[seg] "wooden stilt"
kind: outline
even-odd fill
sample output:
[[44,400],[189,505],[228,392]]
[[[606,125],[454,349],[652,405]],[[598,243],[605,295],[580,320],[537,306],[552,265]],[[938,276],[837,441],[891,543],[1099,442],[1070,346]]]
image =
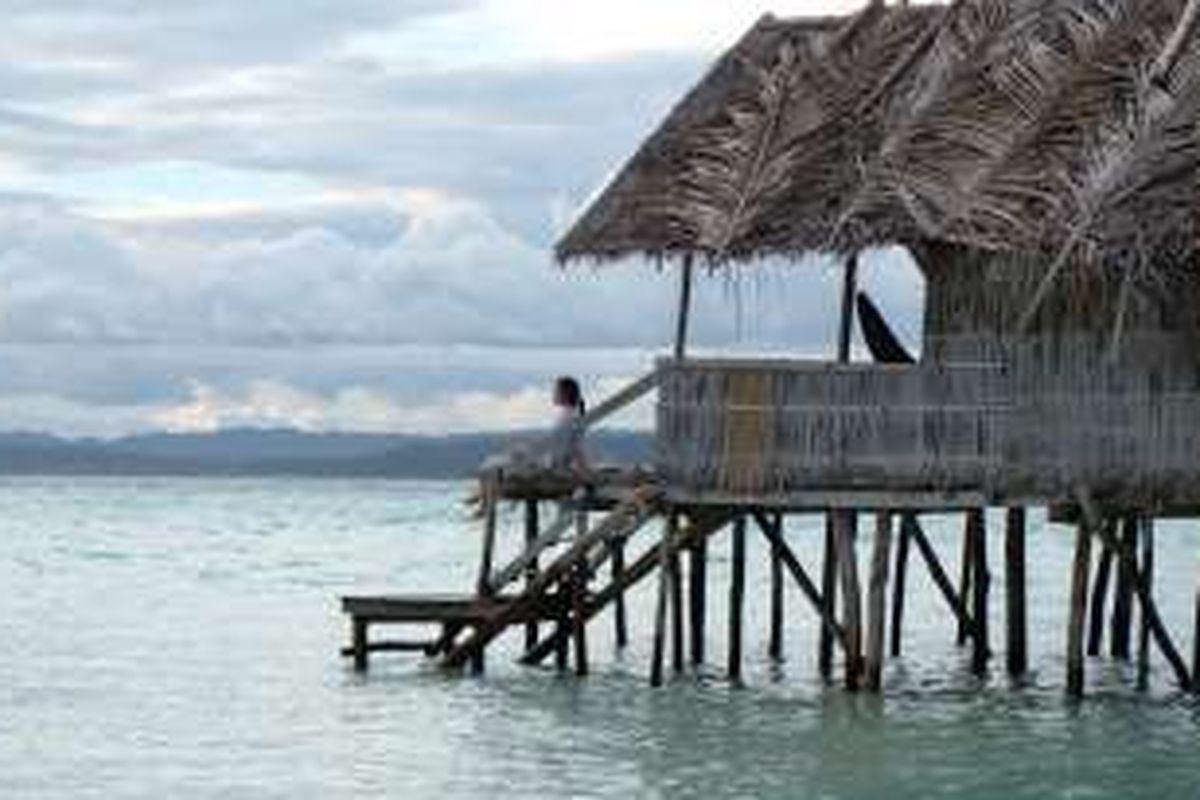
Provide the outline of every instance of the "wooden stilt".
[[837,511],[834,516],[837,522],[835,537],[842,588],[843,625],[847,639],[845,667],[845,684],[847,689],[853,691],[858,689],[863,667],[861,613],[861,597],[855,548],[856,528],[856,515],[851,511]]
[[683,586],[681,562],[678,546],[671,551],[669,559],[669,568],[671,575],[669,584],[671,605],[671,631],[672,665],[673,671],[678,674],[684,672],[684,626],[683,603]]
[[[830,511],[825,514],[825,536],[821,591],[826,613],[830,618],[836,618],[838,576],[837,555],[834,516],[835,512]],[[819,643],[818,662],[819,672],[823,680],[830,681],[832,673],[833,637],[827,626],[823,626],[819,634]]]
[[1142,518],[1139,538],[1141,542],[1141,578],[1144,597],[1139,594],[1141,608],[1138,635],[1137,670],[1137,686],[1139,690],[1148,690],[1149,680],[1150,606],[1145,602],[1145,598],[1152,597],[1154,581],[1154,542],[1155,534],[1152,519]]
[[[524,538],[526,550],[531,551],[537,539],[539,524],[539,512],[538,501],[534,499],[528,499],[525,503],[525,521]],[[534,619],[525,624],[524,639],[524,648],[527,653],[536,647],[539,635],[539,625]],[[538,564],[535,558],[525,570],[525,583],[527,588],[535,578],[538,570]]]
[[[959,595],[965,600],[971,596],[971,590],[972,569],[974,562],[974,556],[972,549],[975,541],[971,533],[972,516],[973,512],[967,512],[963,535],[961,557],[959,589]],[[968,627],[960,620],[958,626],[956,638],[957,644],[961,647],[967,642],[969,635]]]
[[693,255],[689,252],[684,255],[681,266],[679,303],[676,321],[676,332],[674,354],[676,360],[682,360],[685,355],[687,341],[693,277]]
[[[625,599],[625,594],[621,590],[614,599],[614,631],[616,647],[623,650],[628,644],[628,632]],[[613,586],[621,584],[625,578],[625,540],[621,539],[612,544],[611,578]]]
[[1193,616],[1193,641],[1192,664],[1192,678],[1191,689],[1193,693],[1200,694],[1200,589],[1195,593]]
[[865,685],[868,690],[877,692],[881,690],[884,646],[884,623],[886,611],[886,593],[892,531],[892,514],[881,511],[876,518],[876,525],[868,587],[867,629],[865,663]]
[[830,612],[823,598],[791,549],[781,535],[782,525],[780,521],[773,523],[762,514],[756,513],[755,518],[759,528],[767,538],[770,544],[778,549],[783,564],[792,575],[801,591],[817,611],[821,618],[823,628],[829,631],[832,639],[838,642],[845,651],[848,647],[846,633]]
[[987,557],[986,524],[986,517],[983,509],[969,511],[968,518],[969,538],[973,541],[970,547],[972,559],[972,618],[975,624],[975,635],[973,639],[972,668],[975,675],[982,677],[986,675],[987,665],[990,655],[990,644],[988,618],[990,579]]
[[728,673],[731,681],[740,683],[742,671],[742,627],[744,608],[745,584],[745,554],[746,522],[745,517],[739,517],[733,522],[729,606],[728,657]]
[[668,515],[668,521],[664,528],[661,542],[659,546],[659,579],[658,596],[655,610],[650,677],[651,686],[661,686],[663,679],[663,668],[665,644],[665,631],[667,620],[667,608],[671,592],[670,584],[672,579],[670,562],[675,538],[676,514],[673,512]]
[[690,636],[690,650],[692,665],[701,665],[705,659],[706,609],[707,592],[707,538],[701,538],[694,542],[690,551],[689,610]]
[[1074,698],[1082,697],[1084,684],[1084,628],[1090,567],[1091,550],[1090,546],[1091,534],[1086,523],[1080,522],[1077,529],[1074,562],[1071,585],[1067,642],[1067,694]]
[[560,583],[558,590],[558,615],[555,626],[555,666],[558,671],[562,672],[566,671],[569,665],[569,653],[570,635],[572,631],[569,612],[570,606],[567,600],[567,588],[564,583]]
[[1099,655],[1102,643],[1104,623],[1104,614],[1108,588],[1115,553],[1107,547],[1103,547],[1100,556],[1093,584],[1091,597],[1089,605],[1089,624],[1086,654],[1093,657]]
[[571,614],[576,672],[579,676],[588,675],[589,669],[586,630],[585,604],[587,580],[587,562],[581,559],[571,574]]
[[1026,513],[1024,508],[1009,508],[1006,515],[1006,539],[1005,543],[1006,565],[1006,600],[1007,670],[1011,676],[1020,676],[1028,669],[1025,559]]
[[920,526],[915,515],[905,515],[902,519],[902,523],[910,528],[912,539],[916,543],[933,579],[956,618],[959,625],[966,628],[973,636],[975,629],[974,623],[968,610],[964,599],[957,595],[950,579]]
[[497,513],[498,499],[496,495],[497,491],[493,480],[487,479],[482,482],[483,522],[483,534],[480,563],[476,586],[479,596],[490,596],[492,592],[491,582],[497,526]]
[[890,650],[892,657],[900,657],[902,649],[902,633],[907,567],[911,538],[909,526],[902,524],[899,531],[896,556],[894,586],[891,610],[891,646]]
[[[784,594],[783,577],[783,566],[780,549],[776,544],[772,543],[769,549],[770,567],[770,624],[768,648],[768,654],[771,659],[777,661],[782,660],[783,652]],[[782,516],[776,516],[776,521],[782,537]]]
[[352,641],[353,667],[355,671],[362,672],[367,671],[369,665],[368,636],[368,621],[359,617],[352,617]]
[[[1130,657],[1130,645],[1132,626],[1132,613],[1134,594],[1134,582],[1132,566],[1136,565],[1138,532],[1138,522],[1136,516],[1126,516],[1122,521],[1122,531],[1119,540],[1120,551],[1117,566],[1116,582],[1110,628],[1110,655],[1114,658],[1128,661]],[[1126,557],[1124,553],[1128,553],[1133,557]]]

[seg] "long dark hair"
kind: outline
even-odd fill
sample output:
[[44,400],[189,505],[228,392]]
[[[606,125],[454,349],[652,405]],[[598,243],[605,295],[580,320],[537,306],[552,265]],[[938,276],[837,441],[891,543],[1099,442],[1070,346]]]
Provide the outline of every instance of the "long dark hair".
[[586,412],[586,405],[578,382],[575,378],[568,376],[560,376],[555,380],[553,397],[555,404],[574,408],[581,416]]

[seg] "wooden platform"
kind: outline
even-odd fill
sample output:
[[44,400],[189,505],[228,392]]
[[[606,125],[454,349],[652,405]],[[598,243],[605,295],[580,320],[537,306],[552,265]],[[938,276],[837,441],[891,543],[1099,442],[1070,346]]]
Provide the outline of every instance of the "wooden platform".
[[[391,651],[422,652],[432,657],[453,643],[455,636],[465,628],[485,622],[502,614],[509,614],[516,597],[508,595],[485,597],[474,595],[425,594],[409,595],[345,596],[341,598],[342,611],[350,617],[352,634],[350,646],[342,649],[342,655],[353,658],[356,670],[367,669],[369,653]],[[437,638],[426,640],[384,641],[370,642],[369,627],[374,624],[440,625],[440,632]],[[542,602],[527,610],[527,604],[515,612],[519,623],[558,619],[562,613],[562,602],[555,593],[543,596]]]

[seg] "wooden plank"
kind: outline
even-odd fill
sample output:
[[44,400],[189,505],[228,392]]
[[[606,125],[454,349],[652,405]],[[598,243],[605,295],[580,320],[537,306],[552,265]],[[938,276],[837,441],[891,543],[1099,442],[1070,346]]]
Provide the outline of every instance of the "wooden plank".
[[865,685],[867,690],[877,692],[881,690],[884,647],[884,623],[886,611],[886,594],[893,522],[892,515],[885,512],[876,515],[876,524],[868,586],[867,627],[865,662]]
[[[368,642],[365,649],[368,653],[381,652],[418,652],[427,654],[438,645],[436,640],[427,640],[423,641],[386,641]],[[342,657],[352,657],[356,655],[354,646],[342,648],[341,653]]]
[[[614,582],[596,592],[589,601],[585,615],[589,620],[599,613],[617,598],[655,571],[662,560],[661,543],[656,543],[629,565],[625,571],[621,582]],[[525,655],[521,660],[524,664],[538,664],[553,651],[556,636],[552,635],[542,640],[534,651]],[[700,535],[708,535],[728,523],[730,517],[719,516],[702,523]]]
[[1074,698],[1082,697],[1084,685],[1084,628],[1090,567],[1090,546],[1091,536],[1087,523],[1081,522],[1077,528],[1068,612],[1067,651],[1066,659],[1067,669],[1067,694]]
[[742,672],[743,619],[745,594],[745,555],[746,521],[743,515],[734,520],[731,541],[731,555],[729,599],[728,661],[727,668],[730,680],[736,683],[741,682]]
[[492,575],[489,584],[493,591],[501,591],[523,575],[536,574],[538,559],[549,548],[560,543],[567,532],[575,522],[575,514],[565,509],[549,527],[532,541],[528,543],[522,553],[500,570]]
[[909,510],[933,513],[961,511],[985,505],[989,498],[985,493],[977,490],[869,489],[800,490],[781,492],[733,492],[718,490],[695,490],[676,485],[665,486],[665,497],[669,503],[694,507],[724,507],[739,505],[799,513],[819,513],[831,508],[852,508],[864,511]]
[[611,537],[630,534],[659,512],[659,496],[656,492],[647,490],[613,510],[585,535],[574,540],[567,550],[542,569],[526,591],[507,607],[502,608],[486,620],[477,625],[464,642],[455,646],[445,656],[446,665],[452,667],[462,666],[470,656],[484,647],[531,607],[540,602],[539,596],[553,584],[561,581],[566,571],[595,546]]
[[1026,529],[1026,513],[1023,507],[1008,508],[1006,515],[1005,560],[1007,657],[1006,662],[1008,673],[1012,676],[1022,676],[1028,671],[1026,590],[1026,562],[1025,551]]
[[891,646],[890,650],[892,657],[900,657],[902,653],[902,633],[905,598],[907,568],[911,539],[908,526],[901,524],[898,537],[893,595],[891,610]]

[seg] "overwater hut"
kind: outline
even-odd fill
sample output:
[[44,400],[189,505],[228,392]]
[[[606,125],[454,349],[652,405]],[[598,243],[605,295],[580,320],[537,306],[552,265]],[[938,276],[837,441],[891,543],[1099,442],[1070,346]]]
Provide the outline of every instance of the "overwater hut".
[[[678,265],[682,287],[676,352],[633,391],[658,388],[654,511],[616,509],[639,523],[659,513],[707,532],[752,517],[781,546],[780,514],[828,510],[832,521],[821,588],[803,576],[829,635],[846,649],[848,681],[859,671],[858,581],[842,561],[843,614],[834,615],[836,552],[849,553],[853,511],[880,511],[868,617],[868,682],[878,669],[883,603],[873,584],[887,573],[891,512],[902,513],[901,551],[918,534],[917,511],[967,509],[973,551],[960,594],[938,580],[961,626],[975,638],[979,665],[987,659],[985,542],[980,507],[1007,506],[1013,543],[1026,506],[1048,506],[1081,519],[1073,594],[1069,686],[1080,688],[1082,635],[1092,537],[1122,565],[1123,593],[1137,592],[1154,624],[1146,565],[1135,560],[1131,541],[1148,517],[1190,513],[1200,506],[1200,136],[1200,0],[956,0],[947,5],[871,4],[851,16],[761,20],[702,78],[563,237],[556,254],[568,266],[639,256]],[[693,359],[685,356],[688,299],[695,270],[751,269],[762,258],[793,258],[830,253],[848,263],[839,359],[821,362]],[[856,254],[880,247],[906,247],[927,281],[922,358],[915,364],[846,364]],[[670,605],[675,546],[668,533],[661,544],[664,603]],[[595,558],[630,525],[615,525],[573,557]],[[450,648],[452,662],[481,652],[491,633]],[[1023,630],[1009,631],[1010,668],[1023,668]],[[1165,631],[1155,633],[1184,684],[1189,677]],[[526,585],[543,599],[571,570]],[[581,628],[592,613],[579,606],[559,611]],[[1023,569],[1019,547],[1010,546],[1010,569]]]

